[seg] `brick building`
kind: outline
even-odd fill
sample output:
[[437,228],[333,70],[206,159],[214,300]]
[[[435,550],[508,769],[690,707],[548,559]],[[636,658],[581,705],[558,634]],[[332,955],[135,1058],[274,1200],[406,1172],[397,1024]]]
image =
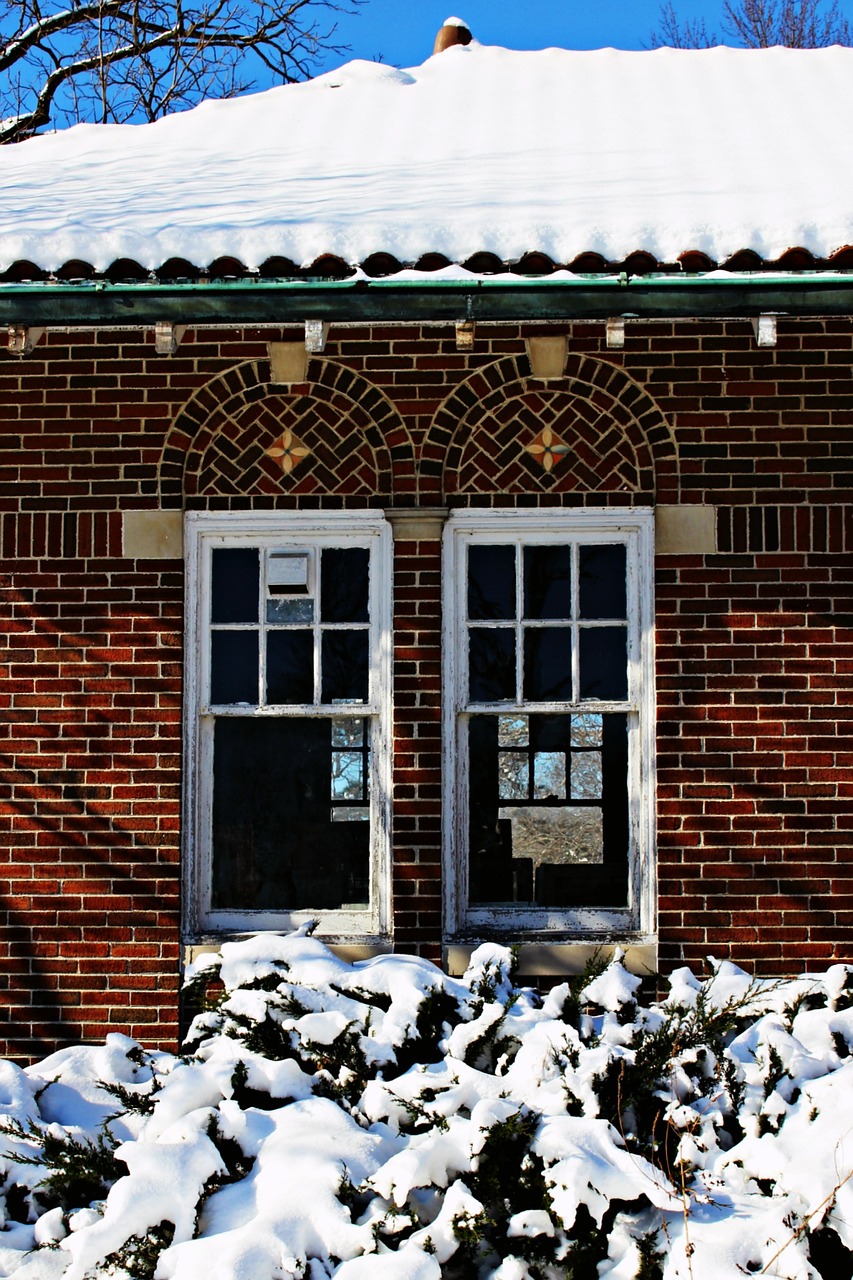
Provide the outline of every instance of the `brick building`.
[[[0,446],[3,628],[2,959],[6,1050],[25,1055],[112,1029],[166,1044],[177,1038],[181,960],[231,935],[319,919],[319,932],[352,955],[417,950],[458,969],[477,938],[519,943],[522,973],[549,976],[576,969],[597,946],[622,945],[642,973],[725,956],[770,975],[850,959],[853,928],[849,730],[853,608],[853,184],[828,169],[793,83],[821,83],[813,111],[850,112],[851,52],[514,54],[472,46],[453,47],[409,74],[357,63],[334,76],[132,130],[77,130],[3,149],[0,180],[12,196],[0,223]],[[250,110],[280,139],[294,111],[317,105],[324,136],[371,136],[353,156],[355,199],[340,166],[334,219],[309,124],[304,170],[258,158]],[[805,165],[779,182],[774,133],[750,170],[750,104],[772,95],[781,140]],[[573,119],[570,94],[609,105],[618,122]],[[721,110],[747,122],[709,154]],[[543,147],[531,143],[540,113],[565,108]],[[383,128],[412,159],[410,174],[384,154]],[[699,157],[677,153],[680,127],[691,129]],[[500,165],[489,169],[490,129],[502,130]],[[643,109],[616,111],[614,83]],[[679,92],[686,122],[666,107]]]

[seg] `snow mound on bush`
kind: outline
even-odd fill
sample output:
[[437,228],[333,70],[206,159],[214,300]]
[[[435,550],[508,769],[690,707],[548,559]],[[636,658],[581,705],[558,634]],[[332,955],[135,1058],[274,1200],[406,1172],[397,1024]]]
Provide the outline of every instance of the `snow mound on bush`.
[[807,1280],[850,1274],[853,1255],[853,969],[846,966],[788,981],[757,980],[730,963],[716,964],[705,981],[683,968],[672,975],[667,999],[643,1006],[638,984],[618,958],[542,995],[513,983],[511,952],[490,944],[476,951],[462,980],[451,980],[425,960],[387,956],[348,965],[304,930],[226,944],[187,975],[197,994],[216,980],[222,997],[195,1018],[182,1056],[148,1050],[123,1036],[64,1050],[25,1070],[0,1062],[0,1275],[18,1280],[240,1280],[245,1277],[322,1280],[440,1280],[441,1276],[507,1280],[677,1280],[727,1280],[758,1273]]

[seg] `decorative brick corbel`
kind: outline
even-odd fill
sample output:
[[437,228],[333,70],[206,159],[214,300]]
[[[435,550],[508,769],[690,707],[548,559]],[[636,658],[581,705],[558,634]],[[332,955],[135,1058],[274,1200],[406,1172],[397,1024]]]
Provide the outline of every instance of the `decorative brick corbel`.
[[304,343],[306,351],[310,354],[320,354],[324,352],[329,330],[329,323],[316,319],[306,319],[305,324],[305,338]]
[[45,328],[32,328],[24,326],[11,325],[8,329],[8,348],[11,354],[22,357],[30,353],[45,333]]
[[155,323],[155,350],[158,355],[175,355],[186,332],[186,325],[176,325],[170,322],[161,321]]
[[775,314],[765,313],[752,318],[752,325],[758,347],[777,347],[777,318]]

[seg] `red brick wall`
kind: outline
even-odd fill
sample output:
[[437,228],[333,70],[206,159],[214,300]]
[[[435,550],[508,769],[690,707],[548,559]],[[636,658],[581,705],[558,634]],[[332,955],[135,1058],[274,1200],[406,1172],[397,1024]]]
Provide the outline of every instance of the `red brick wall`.
[[[174,1041],[176,1029],[179,828],[180,824],[182,576],[173,562],[140,570],[118,556],[117,518],[99,515],[87,521],[96,531],[86,554],[64,557],[50,550],[50,539],[27,534],[25,555],[10,560],[2,579],[2,675],[8,709],[0,726],[2,745],[0,890],[5,917],[0,956],[3,989],[3,1035],[20,1055],[44,1055],[60,1039],[99,1039],[109,1030],[121,1030],[147,1041]],[[21,524],[44,525],[39,515]]]
[[[849,817],[853,435],[853,322],[780,320],[777,349],[757,348],[748,322],[630,324],[624,352],[606,350],[603,324],[567,325],[570,376],[555,383],[529,384],[523,338],[544,328],[480,327],[472,355],[457,353],[451,326],[335,330],[303,388],[268,387],[267,342],[299,340],[298,331],[190,332],[175,357],[156,357],[151,333],[50,334],[23,360],[0,350],[0,518],[4,767],[0,803],[4,852],[0,882],[7,922],[0,950],[8,1048],[38,1055],[62,1041],[123,1029],[149,1042],[170,1043],[175,1035],[179,907],[182,577],[179,561],[128,561],[121,557],[121,512],[135,509],[353,506],[710,504],[718,508],[718,555],[659,557],[657,585],[661,954],[669,965],[715,953],[773,973],[853,957]],[[397,945],[437,955],[440,930],[440,566],[438,542],[396,542],[394,890]],[[262,443],[286,422],[311,438],[312,458],[286,479],[264,460]],[[544,417],[573,442],[570,457],[549,476],[517,450]]]
[[739,959],[767,974],[853,959],[853,656],[853,562],[849,555],[785,553],[662,560],[657,582],[658,702],[658,833],[661,864],[660,933],[664,961],[698,963],[708,954]]

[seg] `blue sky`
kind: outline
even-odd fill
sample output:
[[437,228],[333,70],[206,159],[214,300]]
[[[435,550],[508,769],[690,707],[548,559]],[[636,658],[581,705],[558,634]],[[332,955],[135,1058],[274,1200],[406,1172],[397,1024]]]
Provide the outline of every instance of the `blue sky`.
[[[339,16],[338,40],[351,46],[351,57],[379,58],[392,65],[416,65],[431,53],[434,36],[446,17],[452,15],[465,19],[480,42],[516,48],[534,49],[554,45],[573,48],[594,48],[608,46],[630,49],[642,48],[659,19],[658,0],[366,0],[356,17]],[[676,0],[677,12],[684,17],[706,16],[710,29],[717,25],[722,0]],[[323,65],[327,68],[337,65],[341,59],[331,56]]]

